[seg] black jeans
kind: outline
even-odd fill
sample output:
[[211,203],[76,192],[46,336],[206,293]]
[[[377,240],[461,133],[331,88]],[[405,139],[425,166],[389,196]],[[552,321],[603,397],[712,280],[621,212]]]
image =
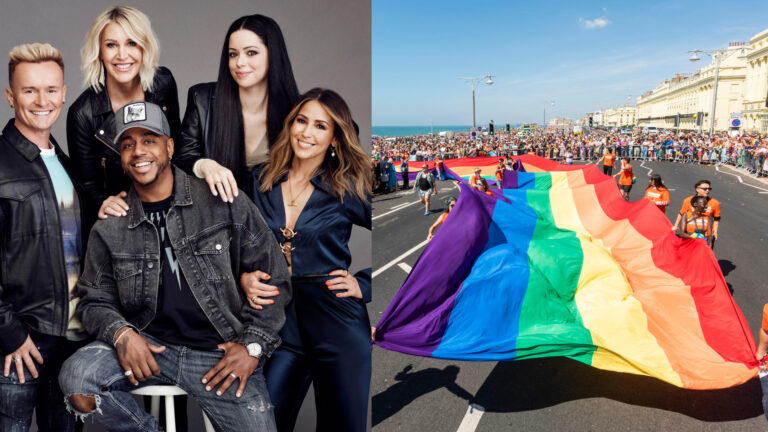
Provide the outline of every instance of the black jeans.
[[63,394],[58,383],[58,375],[64,361],[88,341],[76,342],[70,341],[65,338],[46,335],[32,332],[30,336],[44,359],[44,363],[35,365],[38,372],[38,379],[33,378],[28,369],[24,366],[25,384],[20,384],[15,364],[11,365],[10,374],[6,377],[0,374],[0,430],[7,432],[26,432],[30,428],[33,412],[36,408],[36,418],[39,431],[69,432],[82,429],[82,423],[76,426],[75,415],[67,412]]

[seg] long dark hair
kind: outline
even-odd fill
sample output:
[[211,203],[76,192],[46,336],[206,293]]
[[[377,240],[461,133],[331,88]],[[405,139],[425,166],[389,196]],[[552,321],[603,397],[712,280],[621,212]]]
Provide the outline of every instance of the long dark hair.
[[291,143],[290,130],[302,107],[309,101],[317,101],[325,110],[333,122],[335,149],[329,148],[316,174],[321,174],[321,181],[328,187],[330,194],[342,200],[347,193],[364,201],[371,193],[372,184],[368,155],[362,150],[358,135],[359,131],[347,104],[340,95],[332,90],[320,88],[313,88],[299,98],[301,99],[285,118],[284,127],[270,152],[269,162],[260,175],[262,193],[271,190],[290,169],[294,155]]
[[649,181],[649,186],[651,187],[655,187],[659,189],[667,189],[667,188],[664,184],[660,175],[655,173],[650,176]]
[[284,119],[298,99],[299,94],[283,37],[279,26],[273,19],[259,14],[240,17],[231,24],[224,39],[221,55],[219,71],[214,94],[212,121],[214,143],[211,157],[225,167],[232,171],[240,184],[245,174],[245,158],[244,127],[238,86],[232,77],[229,67],[229,42],[231,34],[241,29],[250,30],[259,36],[267,48],[268,60],[267,84],[268,88],[267,125],[267,136],[271,148],[282,129]]

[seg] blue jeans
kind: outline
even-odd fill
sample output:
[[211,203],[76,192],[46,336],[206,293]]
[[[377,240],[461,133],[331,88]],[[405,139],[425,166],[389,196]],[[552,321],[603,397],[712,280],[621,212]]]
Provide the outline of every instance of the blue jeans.
[[170,384],[180,387],[196,400],[208,416],[217,431],[276,431],[273,408],[270,402],[260,362],[259,366],[250,378],[241,398],[235,398],[235,392],[239,381],[235,381],[222,396],[215,396],[216,388],[207,393],[200,379],[224,356],[221,350],[206,351],[165,344],[143,333],[147,341],[156,345],[166,345],[166,351],[153,355],[162,373],[134,386],[125,377],[114,348],[98,340],[80,349],[64,363],[59,379],[64,395],[95,395],[96,409],[91,413],[81,413],[74,410],[79,418],[90,417],[97,423],[106,427],[111,431],[160,431],[158,423],[152,416],[140,408],[128,391],[147,385]]
[[0,373],[0,431],[9,432],[25,432],[29,430],[35,408],[38,431],[55,431],[70,432],[75,430],[75,416],[68,412],[64,403],[64,397],[58,383],[58,375],[63,362],[85,342],[71,342],[65,338],[39,334],[33,332],[30,336],[44,359],[44,364],[35,364],[39,377],[34,379],[24,365],[25,384],[20,384],[14,363],[12,364],[9,375],[5,377]]

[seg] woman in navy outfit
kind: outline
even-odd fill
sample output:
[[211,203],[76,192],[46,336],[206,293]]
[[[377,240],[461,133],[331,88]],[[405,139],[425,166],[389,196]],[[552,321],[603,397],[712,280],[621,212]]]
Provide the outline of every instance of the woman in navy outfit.
[[[365,305],[371,298],[371,268],[352,275],[348,272],[351,256],[348,244],[353,224],[371,229],[371,183],[368,159],[361,147],[348,106],[338,94],[330,90],[315,88],[304,94],[286,118],[283,130],[271,150],[267,165],[253,173],[255,202],[281,245],[291,271],[294,297],[286,312],[286,323],[281,332],[282,345],[265,363],[265,374],[279,431],[291,431],[310,383],[314,384],[318,431],[365,431],[371,372],[371,344],[370,325]],[[267,293],[244,281],[243,288],[253,305],[273,293]]]

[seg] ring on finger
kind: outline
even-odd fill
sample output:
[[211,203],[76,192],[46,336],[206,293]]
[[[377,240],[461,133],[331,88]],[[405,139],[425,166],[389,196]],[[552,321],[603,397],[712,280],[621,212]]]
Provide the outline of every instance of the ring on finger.
[[20,357],[14,357],[14,361],[18,363],[21,362],[22,362],[22,358]]
[[234,379],[237,379],[238,378],[237,375],[233,374],[235,373],[231,373],[228,375]]
[[130,370],[125,370],[124,372],[124,376],[128,377],[129,376],[133,375],[133,371],[129,369]]
[[259,298],[255,295],[250,298],[251,302],[256,303],[258,299]]

